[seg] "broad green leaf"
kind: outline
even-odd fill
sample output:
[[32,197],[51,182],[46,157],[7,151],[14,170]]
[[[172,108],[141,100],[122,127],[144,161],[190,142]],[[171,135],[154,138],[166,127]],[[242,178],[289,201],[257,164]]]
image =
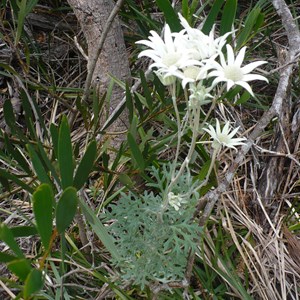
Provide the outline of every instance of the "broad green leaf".
[[64,190],[57,204],[56,211],[56,224],[58,233],[63,233],[68,227],[71,223],[75,215],[77,207],[78,201],[77,192],[75,188],[73,187],[69,187]]
[[70,186],[72,186],[73,182],[73,154],[71,141],[70,130],[66,116],[63,116],[60,126],[59,132],[58,147],[58,155],[59,167],[61,176],[62,188],[64,189]]
[[235,105],[239,105],[244,103],[248,101],[251,97],[250,93],[246,91],[245,91],[235,103]]
[[88,146],[86,151],[83,156],[77,169],[76,172],[74,179],[74,187],[78,190],[82,187],[88,178],[89,175],[93,167],[97,152],[97,146],[96,141],[93,140]]
[[224,7],[221,21],[220,28],[220,35],[224,35],[226,33],[231,31],[232,30],[235,18],[237,6],[237,0],[227,0]]
[[142,171],[144,170],[145,166],[144,158],[143,157],[142,153],[139,148],[139,147],[134,138],[132,134],[129,131],[127,138],[129,146],[131,151],[132,157],[135,163],[137,168]]
[[23,259],[19,259],[15,260],[12,261],[7,264],[8,269],[16,275],[23,281],[25,281],[32,268],[28,260],[24,258]]
[[126,186],[130,188],[132,188],[134,185],[133,181],[131,179],[127,174],[123,173],[119,175],[118,178],[121,183]]
[[12,233],[15,238],[18,237],[26,237],[30,236],[35,235],[38,233],[36,228],[32,226],[13,226],[15,227],[11,227],[10,229]]
[[40,182],[43,183],[51,184],[51,181],[39,157],[34,148],[31,144],[27,144],[27,149],[33,165],[33,167],[35,171]]
[[259,7],[256,7],[249,13],[246,19],[244,27],[240,34],[238,35],[237,42],[237,46],[236,44],[237,49],[243,46],[248,40],[254,27],[255,27],[258,16],[259,17],[261,10]]
[[34,193],[32,198],[33,204],[33,210],[36,222],[37,229],[40,236],[45,249],[48,249],[49,247],[52,233],[53,215],[54,195],[51,186],[47,184],[43,184],[38,187]]
[[159,8],[164,14],[166,21],[170,27],[171,31],[174,32],[179,32],[181,29],[181,27],[179,19],[177,14],[171,4],[169,0],[156,0],[156,4],[157,4]]
[[120,259],[120,256],[116,247],[114,238],[110,235],[108,234],[107,230],[103,224],[100,221],[96,215],[87,205],[82,199],[79,199],[79,203],[80,207],[88,222],[90,224],[94,231],[97,235],[106,248],[115,259]]
[[44,278],[42,273],[43,272],[37,269],[32,269],[28,275],[25,282],[23,293],[24,298],[27,299],[32,295],[42,289],[44,284]]
[[9,247],[18,257],[23,258],[24,258],[24,254],[23,253],[16,242],[13,235],[12,231],[8,228],[6,224],[2,223],[1,225],[0,223],[0,240],[4,241]]
[[208,34],[212,28],[215,23],[217,17],[222,7],[225,0],[215,0],[215,1],[207,17],[202,29],[203,33]]
[[3,252],[0,252],[0,262],[5,263],[10,262],[17,259],[18,258],[14,256]]

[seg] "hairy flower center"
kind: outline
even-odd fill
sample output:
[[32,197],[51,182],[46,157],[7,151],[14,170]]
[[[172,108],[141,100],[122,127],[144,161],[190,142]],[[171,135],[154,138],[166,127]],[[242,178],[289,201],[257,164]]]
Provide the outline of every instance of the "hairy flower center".
[[224,68],[224,74],[225,78],[229,79],[235,82],[243,80],[243,74],[241,68],[233,65],[232,66],[228,66]]
[[186,68],[185,68],[184,72],[184,76],[188,78],[190,78],[196,80],[199,73],[200,72],[200,68],[195,66],[191,66]]
[[229,144],[231,139],[229,138],[227,134],[219,133],[221,134],[218,134],[217,138],[220,144],[224,145],[228,145]]
[[171,65],[176,65],[180,58],[181,58],[181,54],[177,52],[172,52],[174,53],[168,53],[164,55],[162,59],[162,63],[168,67],[173,66]]

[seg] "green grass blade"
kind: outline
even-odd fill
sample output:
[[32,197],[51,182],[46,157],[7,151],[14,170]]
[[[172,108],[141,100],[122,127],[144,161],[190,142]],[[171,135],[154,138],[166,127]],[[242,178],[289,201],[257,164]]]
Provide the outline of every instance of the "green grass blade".
[[82,187],[88,178],[89,174],[93,167],[97,152],[97,146],[96,141],[92,141],[88,146],[86,151],[83,156],[82,160],[81,160],[76,172],[74,179],[74,187],[78,190]]
[[41,183],[46,183],[51,185],[51,181],[40,159],[33,146],[29,144],[27,145],[27,149],[33,165],[33,167],[37,175],[37,176]]
[[137,168],[142,171],[145,169],[145,162],[141,151],[132,134],[129,131],[127,139],[131,151],[132,157],[134,161]]
[[107,230],[104,225],[103,225],[95,214],[87,205],[82,199],[79,199],[79,203],[80,207],[88,222],[90,224],[94,231],[97,235],[106,248],[115,259],[119,259],[121,257],[120,256],[116,247],[114,238],[108,234]]
[[256,22],[259,17],[261,10],[259,7],[256,7],[249,13],[245,21],[245,25],[243,29],[239,35],[238,34],[237,43],[237,48],[239,48],[246,44],[250,36],[253,29],[256,25]]
[[225,0],[215,0],[215,1],[210,11],[204,24],[202,29],[203,33],[208,34],[212,28],[215,23],[217,17],[219,13],[220,12]]
[[46,250],[47,248],[48,250],[52,233],[53,215],[54,195],[51,186],[47,184],[41,184],[36,190],[33,195],[32,202],[33,200],[33,209],[36,222],[37,229],[41,238],[41,240]]
[[62,188],[64,189],[70,186],[72,186],[73,182],[73,173],[74,169],[73,164],[73,154],[71,140],[70,130],[66,116],[63,116],[60,126],[59,132],[58,143],[58,159],[60,172],[61,176]]
[[128,85],[127,83],[126,86],[126,106],[128,110],[128,114],[129,122],[130,124],[133,117],[134,111],[134,107],[132,99],[132,97],[129,86]]
[[77,190],[73,187],[67,187],[62,194],[58,202],[56,209],[56,225],[58,233],[62,233],[68,228],[72,221],[75,215],[78,203]]
[[8,228],[6,224],[2,223],[1,225],[0,223],[0,240],[4,241],[15,254],[20,258],[24,258],[24,255],[22,251],[19,247],[14,238],[12,231]]
[[27,190],[31,195],[34,191],[35,190],[28,185],[22,181],[16,176],[11,173],[6,171],[7,170],[0,169],[0,177],[2,177],[6,180],[10,180],[21,187],[26,190]]
[[179,32],[181,29],[181,25],[177,14],[171,4],[169,0],[156,0],[156,4],[157,4],[159,8],[164,14],[166,21],[170,27],[171,31],[174,32]]
[[58,141],[59,131],[57,126],[53,124],[50,125],[50,130],[52,142],[54,153],[57,158],[58,156]]
[[12,141],[11,142],[6,134],[5,133],[4,139],[5,137],[5,146],[6,150],[16,161],[19,165],[27,174],[31,175],[32,173],[29,166],[27,161],[24,157],[20,152],[20,150],[16,147],[14,147]]
[[49,159],[41,142],[39,140],[37,143],[39,151],[39,155],[40,154],[42,159],[45,164],[45,165],[51,173],[51,174],[59,186],[61,186],[61,182],[59,178],[55,168]]
[[237,0],[227,0],[224,7],[222,16],[221,20],[220,29],[220,35],[224,35],[226,33],[231,31],[233,26],[236,14],[237,4]]
[[151,110],[153,106],[153,102],[151,92],[148,86],[145,76],[144,72],[141,69],[140,74],[141,84],[143,88],[143,95],[145,96],[146,104],[147,102],[147,107]]

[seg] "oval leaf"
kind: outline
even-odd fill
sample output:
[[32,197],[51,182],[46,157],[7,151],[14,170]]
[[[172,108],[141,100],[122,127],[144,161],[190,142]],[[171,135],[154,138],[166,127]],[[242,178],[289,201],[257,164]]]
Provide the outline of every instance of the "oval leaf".
[[68,187],[62,194],[58,202],[56,210],[56,224],[58,233],[60,233],[64,232],[64,230],[68,228],[74,217],[76,212],[78,200],[77,196],[77,192],[75,188],[73,187]]
[[28,260],[24,258],[24,259],[13,260],[7,264],[8,269],[16,275],[22,280],[25,281],[32,268]]
[[36,190],[33,195],[33,209],[36,221],[37,230],[40,236],[45,249],[49,248],[50,241],[52,233],[53,216],[52,209],[53,211],[54,197],[53,192],[51,186],[47,184],[41,184]]
[[44,284],[44,280],[43,276],[42,271],[41,271],[37,269],[32,269],[30,273],[28,275],[26,279],[24,288],[23,293],[24,298],[26,299],[30,297],[33,294],[41,290]]
[[59,167],[61,175],[62,187],[64,189],[70,186],[72,186],[73,182],[73,154],[71,141],[70,130],[66,116],[63,116],[60,127],[59,131],[58,148],[58,155]]
[[86,151],[76,171],[76,173],[74,179],[74,187],[78,190],[83,186],[87,179],[92,168],[93,167],[97,152],[97,148],[96,141],[92,141],[88,146]]

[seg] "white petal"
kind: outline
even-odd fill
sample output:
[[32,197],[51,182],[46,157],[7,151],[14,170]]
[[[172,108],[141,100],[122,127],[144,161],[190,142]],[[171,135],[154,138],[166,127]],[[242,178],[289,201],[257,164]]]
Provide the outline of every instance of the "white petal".
[[249,73],[257,67],[268,62],[264,61],[255,61],[257,62],[253,62],[241,68],[243,73],[243,74],[247,74]]
[[239,67],[242,65],[245,55],[245,52],[247,47],[243,47],[239,52],[237,56],[235,61],[235,65]]
[[233,129],[231,133],[229,134],[228,135],[228,136],[230,139],[238,132],[239,128],[238,126],[237,128]]
[[165,25],[164,34],[164,40],[166,45],[170,50],[175,52],[173,40],[171,35],[171,31],[169,25],[167,24]]
[[225,60],[224,56],[222,52],[220,52],[220,57],[221,65],[224,69],[227,65],[227,64]]
[[221,130],[219,121],[216,117],[216,134],[219,135],[221,134]]
[[228,65],[233,65],[235,62],[233,49],[232,49],[231,45],[227,44],[226,46],[227,50],[227,59]]
[[228,135],[229,131],[230,122],[228,121],[227,121],[224,126],[222,130],[222,133]]
[[250,95],[254,97],[253,91],[252,90],[250,86],[247,82],[242,81],[238,81],[237,83],[236,81],[236,84],[241,86],[245,89],[250,93]]
[[225,80],[227,81],[227,91],[229,91],[229,89],[230,89],[237,83],[231,80],[227,80],[229,79]]
[[248,81],[257,80],[262,80],[268,82],[268,79],[265,77],[261,75],[255,74],[247,74],[243,76],[243,81],[248,82]]

